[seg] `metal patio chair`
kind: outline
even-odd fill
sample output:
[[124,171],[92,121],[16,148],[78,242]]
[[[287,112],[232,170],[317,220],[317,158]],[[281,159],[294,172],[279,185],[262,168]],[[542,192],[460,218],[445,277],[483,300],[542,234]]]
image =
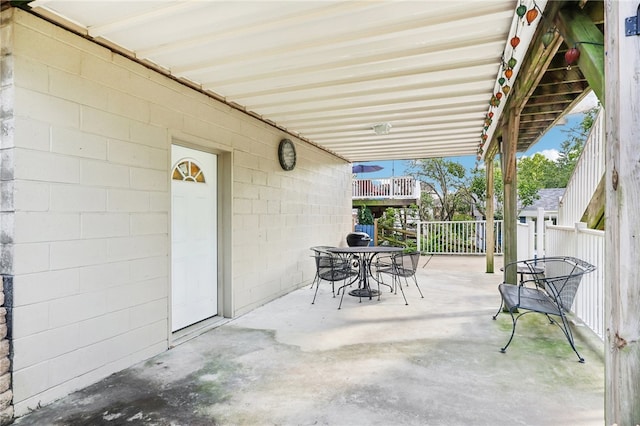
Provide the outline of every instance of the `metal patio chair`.
[[397,289],[400,288],[402,294],[406,304],[408,304],[402,285],[402,278],[407,287],[409,278],[413,279],[422,299],[424,296],[419,286],[415,275],[419,261],[420,255],[419,251],[405,252],[399,253],[386,257],[381,257],[375,264],[376,270],[380,283],[389,286],[382,281],[381,274],[391,275],[393,280],[392,291],[397,294]]
[[[501,304],[497,313],[493,317],[494,321],[504,308],[510,313],[512,321],[512,329],[510,337],[505,346],[500,349],[504,354],[513,339],[518,319],[527,314],[533,312],[545,315],[551,324],[557,325],[561,330],[582,364],[585,359],[578,353],[567,315],[571,309],[578,288],[584,274],[594,271],[596,267],[575,257],[563,257],[557,256],[532,259],[509,263],[504,268],[506,274],[510,269],[520,274],[519,283],[501,283],[498,287],[501,297]],[[527,279],[523,275],[531,277]]]
[[335,287],[335,282],[342,282],[343,284],[339,289],[344,289],[345,285],[349,285],[348,280],[358,276],[358,271],[352,267],[352,263],[350,259],[321,249],[316,249],[314,254],[316,265],[316,275],[317,279],[313,279],[316,283],[316,288],[312,302],[314,305],[319,287],[321,281],[326,281],[331,283],[333,297],[335,298],[336,294]]

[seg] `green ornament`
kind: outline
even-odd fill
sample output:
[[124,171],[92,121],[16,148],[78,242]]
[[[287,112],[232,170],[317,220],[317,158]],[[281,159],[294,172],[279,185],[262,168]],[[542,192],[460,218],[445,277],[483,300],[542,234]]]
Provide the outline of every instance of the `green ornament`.
[[521,18],[524,16],[527,11],[527,7],[524,5],[520,5],[516,10],[516,14]]
[[498,80],[498,82],[500,85],[501,87],[505,82],[506,81],[504,77],[500,77]]
[[541,38],[541,40],[545,48],[549,46],[553,40],[555,35],[555,32],[552,30],[548,30]]
[[509,59],[508,63],[508,67],[510,68],[514,68],[517,63],[517,60],[513,57]]

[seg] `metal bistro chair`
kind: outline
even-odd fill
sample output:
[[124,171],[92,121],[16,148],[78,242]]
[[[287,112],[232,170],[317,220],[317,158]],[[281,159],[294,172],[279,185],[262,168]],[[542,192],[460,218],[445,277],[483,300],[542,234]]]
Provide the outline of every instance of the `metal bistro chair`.
[[515,262],[505,265],[505,271],[526,271],[533,278],[529,279],[521,278],[519,283],[503,283],[498,286],[501,297],[501,306],[493,318],[495,320],[504,307],[511,316],[512,324],[511,334],[507,343],[500,350],[504,353],[513,340],[518,319],[524,315],[534,312],[545,315],[551,324],[557,325],[561,330],[582,364],[585,359],[578,353],[569,321],[567,317],[584,274],[589,273],[595,270],[595,266],[577,258],[557,256],[555,257],[545,257]]
[[376,270],[380,283],[386,285],[381,278],[379,274],[387,274],[392,276],[393,280],[393,286],[392,291],[397,294],[397,288],[399,287],[407,306],[408,304],[403,288],[401,280],[403,277],[406,286],[408,286],[408,279],[412,278],[420,294],[421,298],[425,298],[419,286],[415,275],[419,261],[420,256],[420,252],[415,251],[413,252],[405,252],[394,254],[389,257],[380,258],[376,263]]
[[317,283],[312,304],[314,304],[317,296],[319,285],[321,281],[327,281],[331,283],[333,296],[335,299],[335,282],[343,282],[342,289],[348,284],[347,281],[350,278],[357,277],[358,271],[353,268],[349,259],[336,254],[321,250],[317,250],[315,255]]
[[320,269],[318,265],[318,255],[322,253],[328,254],[327,249],[334,247],[332,246],[320,245],[322,246],[314,246],[309,249],[315,253],[312,255],[315,259],[316,263],[316,272],[313,280],[311,284],[310,289],[312,289],[314,285],[319,284],[320,280],[320,274],[319,276]]

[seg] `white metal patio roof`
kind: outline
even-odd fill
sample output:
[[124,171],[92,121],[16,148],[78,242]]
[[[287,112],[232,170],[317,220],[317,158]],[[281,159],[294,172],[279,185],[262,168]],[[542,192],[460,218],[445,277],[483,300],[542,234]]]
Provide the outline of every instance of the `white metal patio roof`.
[[[149,62],[219,98],[352,161],[438,157],[476,154],[491,96],[499,90],[498,79],[504,52],[511,49],[509,41],[517,26],[522,42],[513,53],[520,63],[537,22],[528,27],[514,12],[520,3],[533,7],[533,0],[489,0],[354,1],[93,1],[37,0],[29,4],[32,10],[125,52],[138,60]],[[388,134],[376,135],[372,126],[388,122],[391,126]],[[537,4],[542,10],[547,0],[538,0]]]

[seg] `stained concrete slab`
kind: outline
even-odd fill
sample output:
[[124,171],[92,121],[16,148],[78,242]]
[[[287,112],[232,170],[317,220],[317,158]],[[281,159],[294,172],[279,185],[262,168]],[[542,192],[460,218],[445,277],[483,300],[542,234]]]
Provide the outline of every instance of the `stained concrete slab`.
[[400,296],[384,292],[380,301],[347,297],[340,311],[327,283],[322,285],[315,305],[310,304],[314,291],[304,287],[146,361],[16,420],[19,425],[448,425],[601,425],[604,420],[604,370],[601,341],[586,331],[578,335],[577,346],[587,363],[580,364],[559,330],[539,315],[524,316],[518,326],[517,336],[505,355],[498,350],[509,337],[511,321],[506,313],[492,320],[500,302],[497,290],[500,274],[484,274],[484,258],[458,257],[436,257],[416,274],[425,297],[421,299],[415,286],[406,288],[408,307]]

